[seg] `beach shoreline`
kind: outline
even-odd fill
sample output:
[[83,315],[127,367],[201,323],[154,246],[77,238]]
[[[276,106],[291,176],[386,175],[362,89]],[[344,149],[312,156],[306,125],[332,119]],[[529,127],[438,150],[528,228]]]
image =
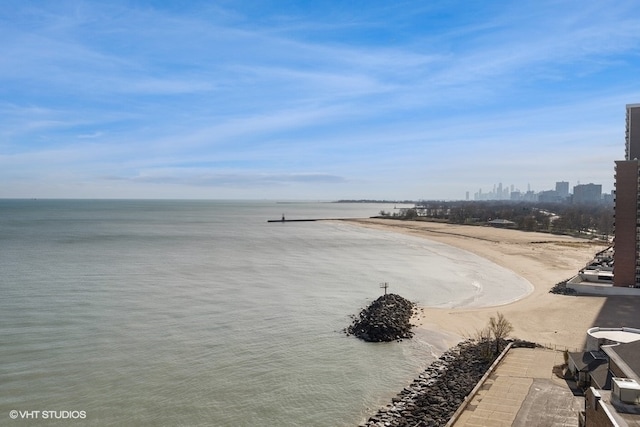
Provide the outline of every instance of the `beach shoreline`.
[[510,270],[529,281],[534,290],[522,298],[502,305],[482,307],[442,308],[419,306],[413,320],[416,329],[422,329],[439,334],[447,346],[452,347],[462,340],[474,336],[475,332],[483,328],[491,317],[499,310],[514,326],[512,337],[572,351],[583,348],[587,329],[593,326],[606,300],[603,296],[567,296],[548,293],[550,289],[557,283],[573,276],[591,260],[596,253],[606,248],[607,244],[574,237],[480,226],[472,226],[419,221],[406,221],[371,218],[345,221],[360,226],[412,235],[452,246],[475,254],[485,259]]

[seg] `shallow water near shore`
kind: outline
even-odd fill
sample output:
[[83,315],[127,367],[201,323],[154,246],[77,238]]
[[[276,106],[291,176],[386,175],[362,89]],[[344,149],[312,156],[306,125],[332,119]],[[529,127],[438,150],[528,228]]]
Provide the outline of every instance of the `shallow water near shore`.
[[422,305],[455,307],[489,305],[510,302],[530,292],[530,284],[515,274],[464,251],[411,236],[364,228],[338,221],[267,224],[268,219],[336,218],[369,217],[394,206],[375,204],[293,203],[220,201],[122,201],[0,200],[0,354],[1,366],[0,424],[11,421],[12,425],[66,425],[68,420],[9,420],[10,411],[86,411],[82,425],[94,425],[343,426],[356,425],[390,399],[442,351],[436,337],[422,330],[415,339],[383,344],[364,343],[341,332],[355,313],[381,294],[380,283],[389,282],[391,291]]

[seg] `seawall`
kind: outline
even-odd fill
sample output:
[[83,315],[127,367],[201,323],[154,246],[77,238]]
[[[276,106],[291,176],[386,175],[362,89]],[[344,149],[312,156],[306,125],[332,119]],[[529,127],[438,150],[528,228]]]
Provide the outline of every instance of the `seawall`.
[[477,342],[468,340],[460,343],[443,354],[435,361],[408,386],[403,389],[386,407],[379,409],[377,413],[359,426],[362,427],[380,427],[384,426],[401,427],[428,426],[438,427],[445,426],[466,404],[480,386],[483,381],[499,362],[512,343],[497,357],[485,358],[487,347],[493,348],[494,342]]

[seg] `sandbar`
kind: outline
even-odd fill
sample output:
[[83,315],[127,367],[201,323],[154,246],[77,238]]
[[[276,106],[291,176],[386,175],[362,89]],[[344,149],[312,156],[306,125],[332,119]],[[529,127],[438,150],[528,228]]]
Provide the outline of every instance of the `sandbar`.
[[606,243],[566,236],[481,226],[458,225],[423,221],[407,221],[371,218],[347,221],[362,226],[399,232],[432,240],[468,251],[510,270],[528,280],[534,287],[533,292],[519,300],[500,306],[465,308],[449,308],[419,307],[413,322],[417,330],[423,329],[437,333],[445,333],[446,344],[452,346],[463,339],[470,338],[487,324],[488,320],[499,311],[511,322],[514,328],[511,337],[531,341],[554,348],[576,351],[583,348],[587,329],[597,324],[607,310],[607,297],[593,296],[568,296],[549,293],[550,289],[557,283],[573,276],[591,260],[595,254],[607,247]]

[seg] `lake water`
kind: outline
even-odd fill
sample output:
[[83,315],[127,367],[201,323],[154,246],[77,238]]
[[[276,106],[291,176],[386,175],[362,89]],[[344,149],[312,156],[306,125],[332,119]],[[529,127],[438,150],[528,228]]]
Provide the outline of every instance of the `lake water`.
[[88,426],[120,425],[287,426],[355,426],[386,403],[440,353],[436,338],[425,333],[399,343],[370,344],[345,335],[340,331],[350,324],[352,316],[381,294],[380,283],[388,281],[391,291],[425,306],[479,306],[512,301],[531,291],[529,282],[470,253],[416,237],[365,228],[338,221],[267,223],[268,218],[350,218],[375,216],[380,210],[393,211],[393,205],[375,204],[298,203],[214,201],[0,200],[0,425],[68,425],[71,418],[81,418],[73,424]]

